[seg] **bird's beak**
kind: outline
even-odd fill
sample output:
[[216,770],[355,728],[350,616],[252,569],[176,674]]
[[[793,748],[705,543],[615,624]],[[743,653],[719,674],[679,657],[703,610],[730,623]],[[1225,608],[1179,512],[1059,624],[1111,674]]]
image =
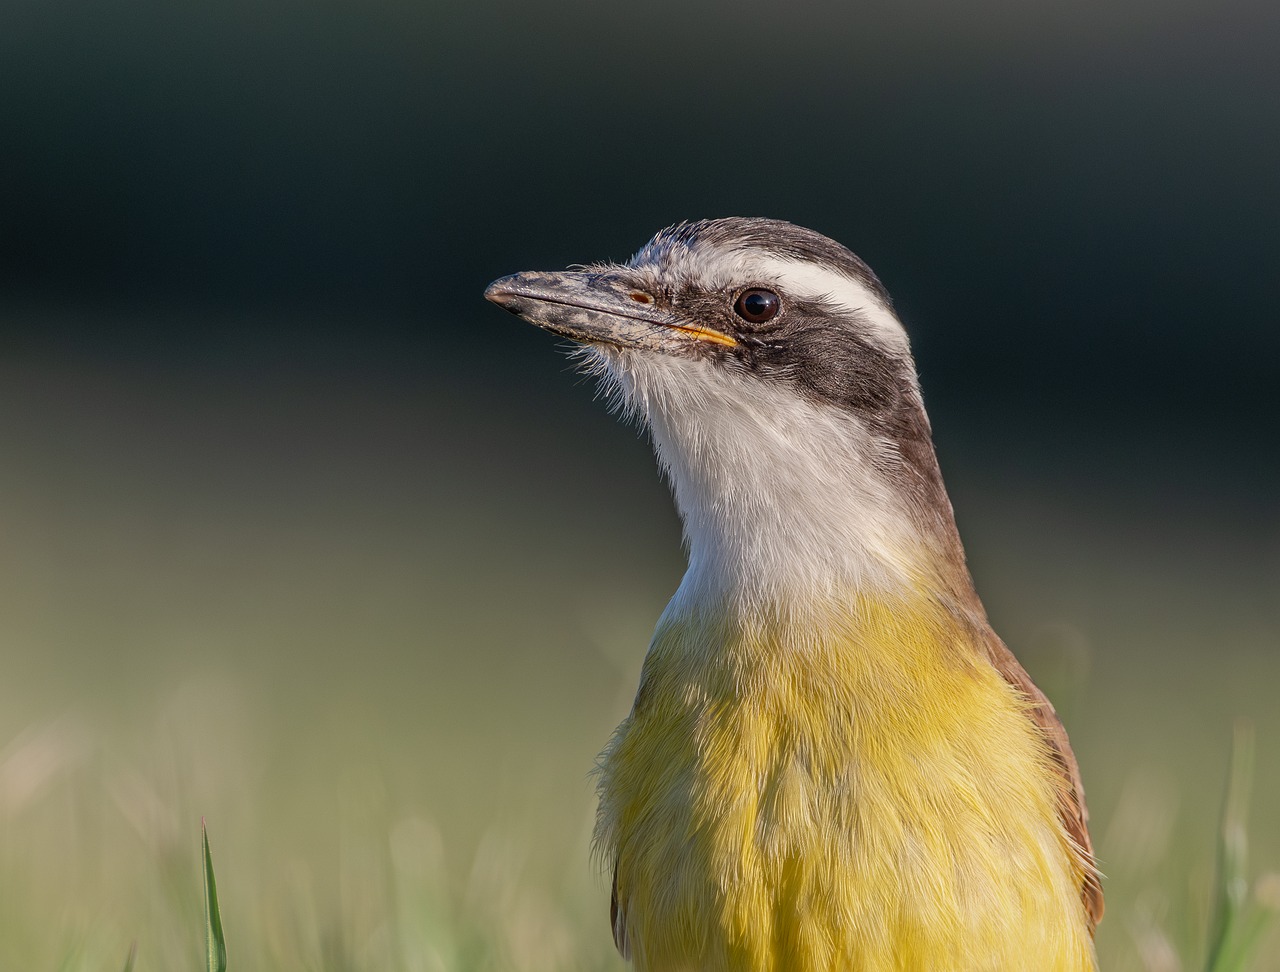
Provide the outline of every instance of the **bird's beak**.
[[710,345],[733,348],[738,343],[731,335],[695,324],[659,307],[655,297],[624,278],[622,274],[606,271],[568,271],[560,272],[525,272],[503,277],[490,284],[485,293],[485,298],[543,329],[583,344],[603,344],[673,353]]

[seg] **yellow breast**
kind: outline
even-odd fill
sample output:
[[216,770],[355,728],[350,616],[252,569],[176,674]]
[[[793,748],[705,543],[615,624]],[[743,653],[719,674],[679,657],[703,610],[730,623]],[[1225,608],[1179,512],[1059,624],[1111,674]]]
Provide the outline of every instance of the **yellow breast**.
[[620,727],[601,760],[598,844],[616,867],[617,933],[640,972],[878,972],[882,970],[1093,970],[1093,947],[1080,897],[1081,866],[1058,819],[1056,774],[1022,700],[975,648],[973,630],[936,604],[858,598],[845,608],[796,619],[767,614],[664,619],[650,650],[633,713]]

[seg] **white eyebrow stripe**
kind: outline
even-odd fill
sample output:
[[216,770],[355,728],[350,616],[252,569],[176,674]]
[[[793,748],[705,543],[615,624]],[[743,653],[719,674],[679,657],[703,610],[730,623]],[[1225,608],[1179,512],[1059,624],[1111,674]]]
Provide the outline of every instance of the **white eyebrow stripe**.
[[770,256],[760,256],[751,261],[752,269],[761,275],[762,280],[774,280],[786,293],[801,299],[823,300],[850,311],[873,328],[876,336],[890,349],[909,354],[909,340],[902,324],[877,296],[862,283],[842,273],[813,263]]

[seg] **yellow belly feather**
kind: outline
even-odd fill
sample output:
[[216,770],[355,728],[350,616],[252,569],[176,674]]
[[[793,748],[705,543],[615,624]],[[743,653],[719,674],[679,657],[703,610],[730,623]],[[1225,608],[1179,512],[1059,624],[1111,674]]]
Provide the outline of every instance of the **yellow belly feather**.
[[663,619],[647,657],[637,703],[601,758],[598,844],[614,863],[622,935],[638,972],[873,972],[881,970],[1091,970],[1095,960],[1079,892],[1083,872],[1057,817],[1057,784],[1047,751],[1017,695],[974,646],[972,629],[934,603],[860,599],[803,622],[770,616]]

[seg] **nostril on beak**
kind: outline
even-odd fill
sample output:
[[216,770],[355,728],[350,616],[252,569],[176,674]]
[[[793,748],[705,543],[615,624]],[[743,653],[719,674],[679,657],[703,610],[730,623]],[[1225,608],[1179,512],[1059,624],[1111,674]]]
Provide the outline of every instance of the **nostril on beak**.
[[645,304],[654,304],[654,299],[650,294],[640,291],[631,291],[628,295],[630,299],[638,303]]

